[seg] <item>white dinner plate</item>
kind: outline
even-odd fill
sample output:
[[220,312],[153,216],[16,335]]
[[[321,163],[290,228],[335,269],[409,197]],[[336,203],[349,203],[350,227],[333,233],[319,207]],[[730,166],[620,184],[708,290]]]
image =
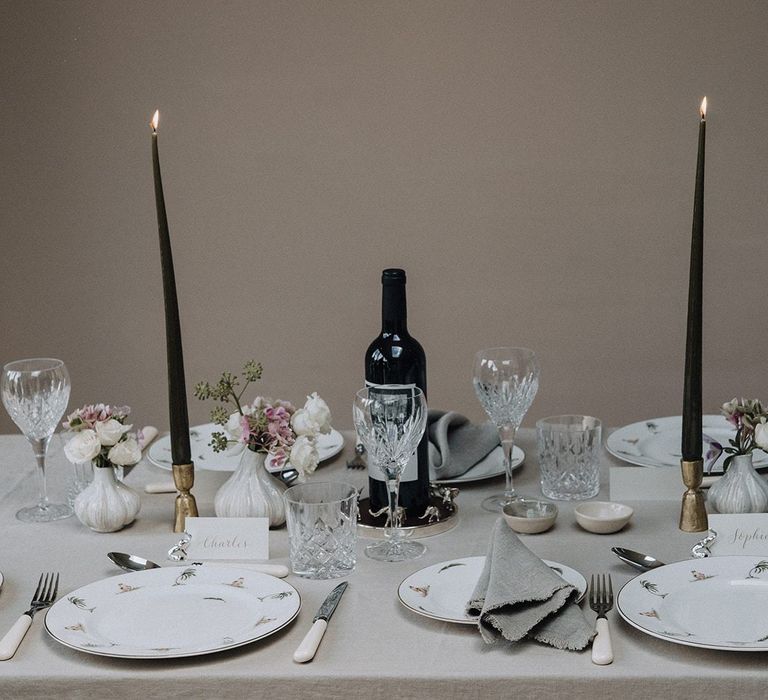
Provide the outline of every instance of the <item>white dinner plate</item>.
[[[605,444],[609,453],[622,460],[635,465],[651,467],[672,467],[679,468],[681,458],[682,416],[673,416],[642,421],[620,428],[609,435]],[[722,415],[704,415],[702,421],[703,433],[705,437],[702,453],[705,457],[709,447],[706,437],[710,438],[725,446],[729,445],[729,439],[734,438],[736,431]],[[753,465],[758,468],[768,468],[768,454],[758,450],[753,453]],[[711,470],[705,473],[712,475],[721,475],[723,471],[723,463],[726,455],[721,455]]]
[[640,574],[631,580],[622,588],[617,597],[617,610],[628,623],[646,634],[682,645],[733,651],[768,651],[768,618],[765,613],[768,608],[768,557],[742,556],[722,556],[703,559],[677,562]]
[[[398,589],[399,600],[408,609],[420,615],[446,622],[462,624],[477,624],[478,617],[467,615],[465,609],[485,564],[486,556],[475,556],[445,561],[422,569],[406,577],[401,583]],[[580,593],[579,600],[583,599],[587,586],[585,578],[576,570],[556,562],[544,560],[542,561],[555,571],[567,582],[575,587]]]
[[[224,427],[213,423],[190,427],[190,445],[195,468],[203,470],[234,472],[238,466],[242,452],[245,447],[244,443],[239,443],[228,447],[225,451],[218,453],[214,452],[210,445],[212,433],[218,431],[224,432]],[[170,435],[165,435],[154,442],[149,449],[148,458],[151,463],[163,469],[171,470],[172,466]],[[319,456],[321,462],[331,458],[343,450],[344,439],[341,433],[335,429],[326,435],[319,435],[317,441]]]
[[53,638],[71,648],[88,653],[119,658],[174,658],[207,654],[247,644],[272,634],[292,622],[299,612],[301,601],[298,591],[281,579],[236,567],[166,567],[114,576],[89,584],[61,597],[47,612],[44,625]]
[[[503,463],[503,449],[498,445],[495,449],[465,473],[456,477],[444,479],[430,479],[431,482],[439,484],[456,484],[484,480],[504,475],[505,471]],[[512,471],[516,470],[523,464],[525,457],[525,452],[520,448],[514,445],[512,456]]]

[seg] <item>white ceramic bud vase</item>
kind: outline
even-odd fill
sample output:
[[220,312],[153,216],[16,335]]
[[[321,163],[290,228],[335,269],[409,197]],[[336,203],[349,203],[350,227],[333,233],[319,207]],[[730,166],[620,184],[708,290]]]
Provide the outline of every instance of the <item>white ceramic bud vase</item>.
[[216,494],[214,504],[216,516],[221,517],[268,517],[270,527],[278,527],[286,521],[285,506],[282,495],[285,486],[269,474],[265,466],[266,454],[246,448],[243,452],[237,469],[232,475],[220,488]]
[[116,479],[115,470],[112,466],[106,467],[93,466],[93,481],[75,497],[74,506],[75,515],[84,525],[97,532],[114,532],[133,522],[140,509],[140,498],[137,492]]
[[743,455],[735,455],[731,460],[725,475],[715,482],[710,488],[707,495],[707,502],[719,513],[756,513],[765,512],[768,508],[768,484],[758,475],[753,466],[751,453]]

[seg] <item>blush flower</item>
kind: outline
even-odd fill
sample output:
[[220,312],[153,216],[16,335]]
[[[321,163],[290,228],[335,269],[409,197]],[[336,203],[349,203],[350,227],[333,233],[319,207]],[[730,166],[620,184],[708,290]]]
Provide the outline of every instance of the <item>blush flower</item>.
[[66,456],[69,461],[75,464],[86,463],[96,458],[99,454],[101,450],[101,443],[95,431],[90,429],[79,430],[65,445],[64,450]]
[[766,417],[762,416],[759,423],[755,426],[754,433],[754,440],[757,446],[761,449],[768,452],[768,422]]
[[130,431],[133,425],[125,425],[113,418],[103,421],[97,421],[94,426],[94,430],[101,440],[102,445],[111,446],[119,442],[124,434]]
[[103,468],[133,465],[141,459],[141,450],[135,435],[129,433],[132,426],[123,424],[131,409],[127,406],[115,407],[104,404],[87,404],[70,414],[64,424],[70,431],[72,435],[64,447],[65,455],[69,461],[77,464],[91,461],[96,467]]
[[251,359],[244,367],[242,378],[228,371],[223,372],[216,383],[201,381],[195,387],[195,396],[202,400],[211,399],[219,403],[212,412],[212,421],[224,427],[225,432],[213,432],[210,444],[215,452],[226,450],[228,445],[234,442],[244,443],[251,451],[270,454],[272,467],[283,468],[289,463],[302,473],[313,471],[319,461],[316,441],[317,435],[331,432],[331,413],[325,401],[315,392],[308,396],[304,407],[298,410],[291,402],[258,395],[249,405],[241,400],[250,383],[261,379],[262,366]]
[[[736,430],[736,436],[729,440],[729,446],[722,446],[722,451],[730,455],[750,454],[754,449],[761,449],[768,452],[768,428],[765,424],[768,420],[768,414],[758,399],[735,398],[723,404],[721,408],[721,413]],[[726,463],[730,462],[730,456]]]

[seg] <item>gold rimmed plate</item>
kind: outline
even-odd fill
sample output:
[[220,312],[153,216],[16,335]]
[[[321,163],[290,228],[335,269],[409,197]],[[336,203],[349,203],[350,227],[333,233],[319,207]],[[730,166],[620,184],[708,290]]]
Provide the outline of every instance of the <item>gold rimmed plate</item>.
[[[213,432],[219,432],[224,431],[224,427],[211,423],[190,427],[190,445],[195,468],[200,470],[234,472],[238,467],[244,447],[243,443],[232,444],[224,451],[219,453],[214,452],[210,444]],[[149,461],[153,464],[163,469],[170,470],[172,466],[170,435],[164,435],[153,442],[147,454]],[[334,429],[327,435],[320,434],[317,438],[317,446],[320,462],[327,460],[341,452],[344,445],[344,438],[340,432]],[[271,467],[268,456],[267,463],[267,468]]]
[[621,617],[632,626],[648,635],[677,644],[726,651],[768,651],[768,620],[764,612],[768,607],[768,556],[720,556],[709,558],[676,562],[639,574],[623,586],[617,597],[616,606]]
[[86,653],[121,658],[175,658],[213,653],[251,643],[268,636],[289,625],[297,616],[302,603],[298,591],[284,580],[238,567],[167,567],[114,576],[91,583],[61,597],[47,612],[45,625],[49,635],[66,646]]
[[[398,589],[398,598],[405,607],[419,615],[446,622],[461,624],[477,624],[477,616],[470,616],[465,612],[466,604],[470,599],[485,564],[486,556],[473,556],[445,561],[424,568],[406,577],[401,583]],[[579,602],[583,599],[587,586],[586,580],[578,571],[554,561],[543,560],[549,567],[579,591]]]
[[[606,450],[617,458],[634,465],[649,467],[680,468],[681,450],[682,420],[681,416],[671,416],[642,421],[625,426],[612,432],[605,441]],[[736,429],[721,415],[703,415],[702,420],[702,430],[704,437],[702,454],[706,455],[710,447],[710,441],[715,441],[724,446],[729,446],[729,440],[735,437]],[[754,453],[754,466],[759,469],[768,468],[768,455],[759,451]],[[728,455],[721,455],[706,474],[713,476],[722,475],[724,458]]]
[[[469,483],[493,478],[506,474],[503,462],[503,450],[499,445],[485,457],[463,474],[455,477],[441,479],[430,473],[430,482],[438,484],[456,484]],[[516,471],[525,461],[525,452],[515,444],[511,457],[511,469]]]

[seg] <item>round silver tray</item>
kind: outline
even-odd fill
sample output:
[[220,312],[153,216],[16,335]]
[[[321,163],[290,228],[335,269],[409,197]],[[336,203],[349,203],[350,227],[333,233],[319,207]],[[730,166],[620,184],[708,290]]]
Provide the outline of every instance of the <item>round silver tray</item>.
[[[407,519],[405,524],[401,529],[411,538],[416,539],[432,536],[446,532],[456,526],[458,522],[458,508],[455,503],[446,504],[441,497],[434,495],[430,497],[430,504],[438,510],[438,520],[431,522]],[[358,534],[362,537],[374,539],[384,539],[384,524],[386,520],[386,514],[376,517],[369,513],[370,499],[366,497],[359,500],[358,511]]]

